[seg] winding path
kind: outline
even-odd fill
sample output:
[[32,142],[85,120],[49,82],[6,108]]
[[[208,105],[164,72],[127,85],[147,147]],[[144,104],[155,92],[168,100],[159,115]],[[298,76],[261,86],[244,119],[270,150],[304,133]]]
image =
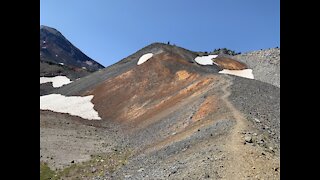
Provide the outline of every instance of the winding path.
[[[247,145],[244,144],[244,140],[241,133],[249,131],[251,129],[251,125],[249,121],[238,111],[228,99],[231,94],[228,88],[232,85],[232,81],[230,77],[226,77],[221,88],[223,92],[222,99],[226,106],[230,111],[236,122],[233,128],[230,132],[228,137],[226,137],[225,151],[226,151],[228,155],[228,159],[225,163],[226,168],[225,177],[222,179],[232,179],[236,180],[245,179],[268,179],[273,178],[279,179],[279,174],[274,172],[273,168],[279,166],[279,159],[271,154],[263,151],[264,150],[257,146]],[[267,155],[261,156],[262,152]]]

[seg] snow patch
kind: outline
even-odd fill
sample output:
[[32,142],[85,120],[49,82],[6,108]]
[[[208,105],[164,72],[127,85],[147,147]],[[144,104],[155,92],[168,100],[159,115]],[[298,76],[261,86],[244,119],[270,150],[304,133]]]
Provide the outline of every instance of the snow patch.
[[203,65],[213,65],[213,63],[214,63],[212,59],[217,57],[219,55],[210,55],[206,56],[199,56],[195,58],[195,60],[198,64]]
[[99,113],[93,109],[94,105],[91,101],[93,97],[93,95],[85,96],[84,97],[78,96],[73,96],[67,97],[63,95],[59,94],[48,94],[50,95],[40,96],[40,109],[43,110],[50,110],[54,112],[65,113],[67,113],[74,116],[78,116],[84,119],[93,120],[101,120],[101,119],[98,114]]
[[92,66],[94,64],[90,61],[86,61],[85,63],[90,66]]
[[148,53],[146,54],[145,54],[139,58],[139,60],[137,64],[138,65],[139,65],[145,62],[150,59],[153,55],[153,53]]
[[64,63],[59,63],[60,65],[64,65]]
[[253,72],[252,74],[252,69],[236,70],[229,70],[225,69],[221,71],[219,71],[219,73],[233,75],[246,78],[250,79],[254,79]]
[[52,82],[54,88],[57,88],[62,86],[66,84],[68,84],[72,82],[70,79],[65,76],[58,76],[54,77],[40,77],[40,84],[46,83],[48,82]]

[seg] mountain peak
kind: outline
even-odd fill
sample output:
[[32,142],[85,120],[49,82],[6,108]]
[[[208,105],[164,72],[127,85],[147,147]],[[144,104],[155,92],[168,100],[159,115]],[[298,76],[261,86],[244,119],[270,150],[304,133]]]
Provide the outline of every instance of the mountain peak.
[[64,37],[57,29],[43,25],[40,25],[40,59],[44,61],[51,62],[58,64],[62,63],[65,65],[76,68],[81,68],[86,69],[90,71],[95,71],[104,68],[103,66],[86,55],[82,52]]
[[42,30],[43,31],[44,30],[56,35],[63,35],[56,29],[48,26],[42,25],[40,25],[40,32]]

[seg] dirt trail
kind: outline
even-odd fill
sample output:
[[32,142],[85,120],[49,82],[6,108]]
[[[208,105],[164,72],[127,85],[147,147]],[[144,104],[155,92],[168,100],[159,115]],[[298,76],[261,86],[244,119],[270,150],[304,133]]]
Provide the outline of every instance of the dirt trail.
[[[209,94],[219,93],[214,91],[218,89],[221,99],[222,105],[226,110],[225,114],[215,115],[218,120],[218,117],[231,118],[235,121],[234,125],[227,135],[219,143],[223,148],[227,158],[222,161],[224,168],[221,168],[219,174],[222,179],[234,180],[249,179],[279,179],[280,169],[274,170],[279,167],[280,162],[278,157],[262,148],[259,146],[253,146],[253,143],[249,144],[244,144],[244,132],[257,132],[251,123],[244,116],[240,111],[235,108],[228,98],[231,94],[229,87],[233,84],[231,77],[225,76],[210,85],[195,97],[198,98],[206,92]],[[212,119],[207,119],[191,124],[186,128],[176,134],[164,139],[164,140],[151,145],[145,148],[142,152],[147,153],[164,148],[169,145],[186,138],[197,131],[201,127],[207,127],[216,122]],[[183,104],[195,99],[190,97],[186,99]],[[176,107],[180,107],[181,103]]]
[[242,155],[243,153],[243,146],[242,140],[240,134],[240,132],[242,132],[246,129],[246,125],[242,115],[240,113],[229,101],[228,98],[229,97],[231,93],[228,89],[232,84],[232,81],[228,79],[222,87],[223,94],[222,99],[230,110],[236,120],[235,127],[231,130],[230,135],[227,139],[229,140],[227,144],[226,145],[226,150],[230,153],[232,161],[234,161],[232,163],[228,164],[228,172],[226,173],[227,177],[226,179],[241,179],[242,176],[243,178],[244,169],[246,169],[248,164],[244,163],[244,159]]
[[[245,119],[241,112],[238,111],[228,99],[231,93],[228,89],[232,84],[232,80],[226,77],[225,81],[222,87],[223,94],[222,99],[232,114],[236,122],[228,137],[226,139],[225,151],[227,152],[229,159],[225,162],[226,170],[224,179],[233,179],[237,180],[242,179],[279,179],[279,172],[274,171],[275,167],[279,167],[279,159],[272,154],[263,151],[260,147],[247,144],[246,146],[244,143],[244,139],[242,133],[245,132],[250,131],[251,125],[249,121]],[[263,152],[264,156],[261,155]]]

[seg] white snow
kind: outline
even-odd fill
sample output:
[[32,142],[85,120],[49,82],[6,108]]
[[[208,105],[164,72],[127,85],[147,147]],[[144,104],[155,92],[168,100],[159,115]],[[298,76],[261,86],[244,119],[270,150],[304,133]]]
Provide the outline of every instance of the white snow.
[[219,55],[210,55],[206,56],[199,56],[195,58],[195,60],[198,64],[205,65],[213,65],[213,63],[214,63],[212,59],[217,57]]
[[64,63],[59,63],[60,65],[64,65]]
[[139,65],[145,62],[150,59],[153,55],[153,53],[148,53],[146,54],[145,54],[139,58],[137,65]]
[[[233,75],[242,77],[252,79],[254,79],[253,72],[252,74],[252,69],[236,70],[232,70],[224,69],[221,71],[219,71],[219,73]],[[218,57],[218,55],[210,55],[206,56],[199,56],[195,58],[195,60],[198,64],[205,65],[214,65],[212,64],[219,65],[213,61],[214,58]]]
[[73,81],[69,81],[71,80],[65,76],[57,76],[55,77],[40,77],[40,84],[46,83],[48,82],[52,82],[54,88],[60,87],[66,84],[68,84],[72,82]]
[[50,95],[40,96],[40,109],[43,110],[50,110],[54,112],[65,113],[67,113],[74,116],[78,116],[84,119],[93,120],[101,120],[101,119],[98,114],[99,113],[94,110],[94,105],[91,101],[93,97],[93,95],[81,97],[82,96],[72,96],[68,97],[58,94],[48,94]]
[[242,77],[250,79],[254,79],[253,72],[252,74],[252,69],[236,70],[229,70],[225,69],[221,71],[218,72],[224,74],[228,74]]
[[94,64],[90,61],[86,61],[85,63],[91,66]]

